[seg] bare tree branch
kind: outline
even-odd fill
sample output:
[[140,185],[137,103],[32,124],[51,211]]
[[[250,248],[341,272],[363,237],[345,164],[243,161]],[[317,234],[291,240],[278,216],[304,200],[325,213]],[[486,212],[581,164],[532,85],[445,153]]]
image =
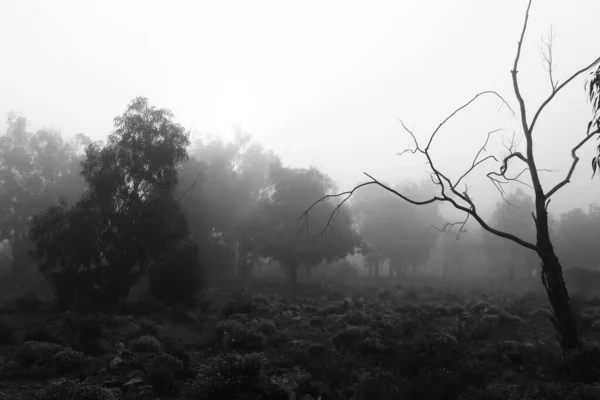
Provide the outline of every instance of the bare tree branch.
[[525,16],[525,18],[522,30],[518,44],[516,57],[515,58],[513,68],[511,72],[513,79],[513,85],[516,96],[519,104],[521,116],[521,124],[526,135],[529,130],[528,126],[525,103],[520,91],[517,78],[517,69],[520,58],[523,40],[527,27],[532,0],[529,0]]
[[491,135],[496,132],[503,130],[504,129],[497,129],[492,131],[488,132],[486,139],[484,143],[474,158],[471,166],[457,181],[454,185],[456,188],[460,183],[462,179],[463,179],[479,165],[489,159],[494,159],[492,160],[498,161],[495,156],[488,156],[477,162],[478,158],[482,152],[486,151],[486,147],[489,141]]
[[[447,223],[443,226],[445,227],[439,228],[434,225],[431,225],[431,228],[433,228],[441,232],[445,232],[446,234],[451,236],[455,236],[455,237],[457,241],[460,237],[461,232],[462,233],[466,233],[467,232],[464,228],[464,227],[468,221],[470,214],[467,214],[465,220],[456,222],[448,223]],[[457,233],[455,233],[451,230],[456,226],[460,226],[460,227]]]
[[555,186],[544,196],[545,200],[549,200],[551,196],[567,184],[568,184],[580,159],[576,154],[577,150],[590,140],[593,136],[600,134],[600,130],[597,130],[591,133],[590,133],[573,148],[571,152],[572,157],[573,161],[569,170],[564,180],[560,182]]
[[550,96],[545,100],[539,108],[535,115],[529,128],[530,131],[532,132],[536,122],[539,116],[543,110],[550,102],[554,98],[556,94],[573,80],[583,73],[587,71],[600,63],[600,57],[595,59],[595,60],[585,67],[577,71],[561,84],[557,86]]
[[544,68],[548,73],[551,86],[552,92],[556,91],[558,83],[554,81],[553,74],[553,67],[554,63],[553,56],[553,47],[554,33],[551,25],[549,35],[547,40],[542,39],[541,54],[545,64]]
[[469,101],[458,108],[442,121],[434,131],[429,140],[427,145],[423,151],[427,152],[429,149],[436,135],[443,125],[455,115],[459,112],[467,107],[472,103],[479,97],[487,94],[495,96],[501,101],[501,104],[505,105],[511,112],[514,116],[515,114],[510,106],[504,99],[501,95],[494,91],[485,91],[478,93]]
[[[554,79],[552,71],[553,64],[552,53],[552,32],[549,40],[545,42],[546,48],[543,54],[553,89],[552,93],[542,104],[536,112],[530,126],[528,123],[525,102],[522,96],[517,78],[518,68],[524,38],[528,23],[532,0],[529,0],[513,66],[511,72],[514,92],[519,104],[520,120],[526,142],[526,155],[517,150],[517,146],[514,136],[509,145],[505,145],[507,153],[502,159],[499,171],[486,174],[505,200],[503,185],[514,181],[533,188],[535,192],[537,218],[535,214],[536,224],[545,222],[538,219],[549,203],[549,197],[569,181],[579,159],[576,154],[577,150],[600,131],[594,132],[579,143],[572,151],[574,161],[565,179],[544,196],[538,173],[543,170],[537,169],[534,157],[532,133],[536,122],[543,110],[559,91],[578,76],[600,62],[600,57],[588,66],[578,71],[560,85]],[[478,166],[489,159],[497,160],[493,155],[479,159],[486,146],[493,131],[489,133],[483,145],[477,153],[470,167],[455,183],[436,167],[431,157],[430,151],[433,141],[440,130],[448,121],[483,95],[493,95],[515,115],[509,104],[496,91],[485,91],[477,94],[467,102],[456,109],[442,121],[432,133],[425,147],[421,147],[413,131],[400,119],[401,126],[410,136],[414,143],[414,148],[409,148],[398,154],[402,155],[408,152],[412,154],[420,153],[424,154],[431,169],[430,178],[435,185],[439,186],[442,193],[424,201],[412,199],[380,182],[369,174],[364,173],[371,180],[356,186],[352,190],[334,195],[327,195],[313,203],[298,219],[308,219],[308,213],[320,202],[330,198],[345,196],[343,200],[335,207],[322,234],[326,231],[333,217],[358,189],[370,185],[376,185],[415,205],[423,205],[439,202],[448,202],[456,209],[467,214],[463,222],[448,223],[440,230],[447,231],[456,226],[460,226],[458,234],[462,232],[468,219],[472,217],[487,231],[495,235],[512,241],[526,248],[539,252],[538,246],[507,232],[500,231],[487,224],[478,213],[474,202],[468,193],[468,186],[462,193],[457,190],[458,185]],[[509,165],[513,159],[519,159],[527,166],[514,177],[507,176]],[[532,186],[519,178],[526,171],[530,171]],[[466,205],[458,204],[462,200]],[[542,218],[547,219],[545,213]]]

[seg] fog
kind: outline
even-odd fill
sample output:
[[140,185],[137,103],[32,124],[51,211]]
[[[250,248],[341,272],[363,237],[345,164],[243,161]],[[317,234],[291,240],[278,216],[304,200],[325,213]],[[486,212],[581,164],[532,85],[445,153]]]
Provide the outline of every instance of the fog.
[[600,247],[600,46],[597,33],[598,0],[508,2],[499,0],[342,2],[220,1],[17,1],[0,3],[0,113],[7,123],[0,128],[0,358],[1,398],[79,399],[92,392],[103,399],[179,396],[204,399],[335,399],[600,398]]
[[[424,162],[420,157],[399,157],[395,155],[412,144],[398,122],[399,117],[425,139],[444,117],[481,90],[497,90],[517,110],[510,74],[523,17],[521,3],[463,1],[426,3],[381,1],[367,5],[356,2],[307,2],[297,6],[275,2],[179,2],[166,6],[160,2],[78,2],[8,1],[1,5],[0,35],[4,51],[0,68],[0,115],[15,110],[26,116],[34,127],[51,126],[70,136],[80,132],[100,141],[112,130],[112,120],[133,97],[144,95],[156,105],[172,110],[184,126],[202,132],[231,136],[233,126],[239,126],[281,157],[285,163],[301,167],[316,166],[331,175],[344,190],[363,178],[363,170],[385,181],[423,178]],[[551,90],[539,50],[552,25],[555,33],[554,47],[556,79],[562,80],[592,60],[600,47],[595,37],[595,17],[600,7],[594,0],[567,4],[555,0],[534,5],[518,73],[529,108],[537,107]],[[559,95],[540,120],[539,133],[553,140],[540,140],[535,147],[542,167],[559,171],[544,176],[545,182],[554,183],[564,174],[571,157],[568,150],[583,135],[591,111],[583,92],[583,79],[578,79]],[[490,129],[519,129],[508,110],[496,111],[496,100],[483,99],[447,126],[436,141],[435,152],[452,153],[443,169],[453,175],[459,174],[481,144]],[[559,213],[576,206],[584,208],[600,194],[599,186],[590,184],[588,171],[579,171],[568,188],[553,199],[551,210]],[[482,174],[471,182],[480,207],[491,210],[497,198]],[[592,145],[581,151],[583,160],[591,158]],[[493,154],[500,152],[497,143],[488,150]]]

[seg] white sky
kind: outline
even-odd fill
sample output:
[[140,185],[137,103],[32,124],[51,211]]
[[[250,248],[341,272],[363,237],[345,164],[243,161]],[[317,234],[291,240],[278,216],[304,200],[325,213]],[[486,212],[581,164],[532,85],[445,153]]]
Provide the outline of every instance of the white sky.
[[[314,164],[331,175],[344,190],[362,178],[363,170],[389,182],[425,177],[423,159],[406,155],[400,158],[395,155],[412,143],[397,121],[401,118],[423,138],[448,114],[479,91],[498,90],[517,111],[510,74],[527,1],[510,0],[298,1],[115,1],[64,1],[0,0],[0,115],[15,110],[29,119],[33,129],[46,125],[61,130],[67,137],[82,132],[99,141],[111,131],[112,121],[136,95],[148,96],[153,105],[170,108],[184,126],[206,132],[229,134],[236,123],[290,164],[304,167]],[[561,80],[600,55],[597,33],[600,0],[537,0],[533,4],[519,72],[530,115],[551,89],[538,50],[552,23],[556,34],[554,50],[556,78]],[[584,79],[578,79],[544,112],[536,134],[539,167],[560,170],[543,176],[546,188],[567,173],[571,146],[583,136],[592,111],[583,88]],[[519,127],[506,108],[497,112],[497,100],[490,98],[480,101],[441,131],[433,154],[447,173],[456,177],[468,165],[490,129]],[[590,181],[590,161],[596,143],[589,143],[571,185],[554,198],[550,210],[556,212],[600,200],[600,181]],[[489,182],[471,178],[471,194],[487,209],[499,198]],[[498,156],[501,148],[492,144],[487,148]]]

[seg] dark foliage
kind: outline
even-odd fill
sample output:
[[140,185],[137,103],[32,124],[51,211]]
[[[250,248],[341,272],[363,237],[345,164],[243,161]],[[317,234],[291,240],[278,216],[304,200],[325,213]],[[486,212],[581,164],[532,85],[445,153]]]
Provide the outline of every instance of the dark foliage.
[[40,270],[51,282],[60,301],[67,304],[75,302],[95,307],[101,304],[108,304],[126,296],[130,288],[153,262],[173,253],[176,246],[187,234],[187,224],[175,196],[178,179],[178,166],[187,159],[188,135],[182,127],[174,122],[170,111],[151,107],[146,98],[135,98],[122,116],[115,118],[115,129],[105,146],[95,143],[88,144],[82,173],[89,187],[82,197],[71,207],[64,200],[34,217],[29,235],[35,246],[32,255],[39,264]]
[[199,250],[198,245],[192,242],[186,242],[185,245],[180,245],[165,255],[162,259],[151,266],[149,273],[152,294],[158,299],[168,304],[172,304],[181,303],[189,306],[193,306],[195,302],[195,296],[201,288],[205,278],[201,274],[203,270],[200,265]]

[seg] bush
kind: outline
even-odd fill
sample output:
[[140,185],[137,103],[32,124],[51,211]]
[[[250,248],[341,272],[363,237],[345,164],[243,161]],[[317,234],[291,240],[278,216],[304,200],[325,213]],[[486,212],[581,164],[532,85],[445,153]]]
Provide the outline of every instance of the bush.
[[48,363],[56,353],[64,349],[62,346],[52,343],[32,341],[26,341],[17,349],[17,357],[22,366],[27,367],[37,363]]
[[17,355],[17,359],[23,367],[42,366],[51,368],[60,373],[70,372],[75,370],[81,363],[84,358],[83,354],[72,349],[51,343],[41,342],[27,341],[18,348]]
[[158,354],[162,353],[162,346],[160,342],[156,337],[149,335],[145,335],[139,337],[131,342],[131,349],[136,352],[149,353],[153,353]]
[[150,365],[148,369],[148,376],[151,384],[157,392],[162,393],[174,389],[177,378],[184,370],[184,365],[182,360],[170,354],[163,353],[155,356],[150,361]]
[[118,397],[109,390],[105,388],[96,385],[92,385],[82,382],[63,379],[55,382],[52,382],[43,389],[41,399],[42,400],[118,400]]
[[202,266],[199,260],[199,249],[196,244],[187,242],[182,244],[172,251],[170,255],[163,260],[153,265],[150,269],[149,277],[151,292],[155,298],[168,304],[173,304],[180,303],[189,306],[193,306],[195,302],[195,297],[203,286]]
[[259,385],[262,377],[263,368],[266,363],[265,357],[259,353],[253,352],[248,354],[243,355],[235,353],[231,353],[220,355],[209,360],[207,366],[200,373],[193,386],[195,391],[200,398],[238,398],[233,395],[255,387]]
[[255,309],[254,304],[250,296],[244,293],[240,293],[227,302],[224,306],[222,310],[224,317],[228,317],[234,314],[246,314],[250,313]]
[[266,347],[267,341],[264,335],[261,334],[252,327],[243,324],[237,321],[228,320],[226,321],[220,321],[215,328],[216,336],[217,341],[224,350],[240,350],[253,351],[262,350]]
[[69,348],[65,348],[59,351],[52,356],[51,363],[55,370],[60,373],[64,373],[71,372],[77,369],[81,364],[84,357],[82,353],[75,351]]

